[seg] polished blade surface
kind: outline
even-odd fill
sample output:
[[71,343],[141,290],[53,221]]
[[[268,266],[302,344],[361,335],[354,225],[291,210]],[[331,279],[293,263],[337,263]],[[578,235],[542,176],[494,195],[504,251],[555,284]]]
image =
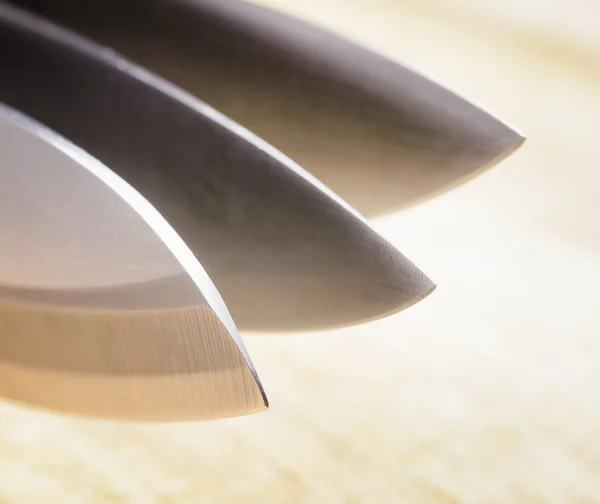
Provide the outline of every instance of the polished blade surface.
[[302,330],[353,324],[387,315],[412,305],[433,290],[433,284],[418,268],[370,227],[362,217],[335,194],[271,146],[200,101],[109,51],[66,31],[5,4],[0,4],[0,51],[4,75],[0,81],[0,99],[20,109],[75,142],[112,169],[145,196],[169,222],[201,262],[222,295],[238,327],[251,330]]
[[153,207],[131,187],[95,159],[35,121],[10,108],[0,104],[0,332],[0,395],[51,409],[88,415],[149,420],[202,419],[246,414],[266,410],[266,398],[237,330],[214,286],[180,238]]
[[250,129],[296,161],[367,216],[384,214],[421,201],[468,180],[513,152],[523,141],[522,136],[494,116],[412,70],[322,29],[246,1],[180,0],[90,0],[15,0],[113,48],[199,97]]

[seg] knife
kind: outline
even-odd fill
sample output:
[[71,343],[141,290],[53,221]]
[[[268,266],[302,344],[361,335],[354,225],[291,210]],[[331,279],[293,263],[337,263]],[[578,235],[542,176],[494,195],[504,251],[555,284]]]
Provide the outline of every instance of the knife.
[[239,334],[217,290],[185,244],[163,217],[135,190],[100,162],[41,124],[0,103],[0,251],[0,395],[45,408],[77,414],[141,420],[162,420],[202,419],[242,415],[266,410],[267,398]]
[[254,132],[300,164],[369,218],[418,203],[467,181],[500,161],[517,149],[524,140],[521,134],[491,114],[417,72],[319,27],[246,1],[234,0],[89,0],[13,0],[115,49],[190,92]]
[[3,73],[0,83],[0,101],[20,110],[64,136],[109,167],[142,194],[174,228],[213,279],[240,330],[303,330],[344,326],[378,318],[411,306],[434,290],[434,284],[414,264],[371,228],[362,216],[329,189],[267,143],[197,99],[112,52],[44,20],[5,3],[0,3],[0,50]]

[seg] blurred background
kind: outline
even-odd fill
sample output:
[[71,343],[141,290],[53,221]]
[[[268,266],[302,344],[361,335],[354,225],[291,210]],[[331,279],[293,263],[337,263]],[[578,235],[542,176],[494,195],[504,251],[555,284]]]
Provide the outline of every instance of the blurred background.
[[280,337],[248,334],[245,341],[271,400],[271,411],[251,417],[181,425],[142,425],[68,418],[0,401],[0,504],[17,503],[317,503],[600,503],[600,176],[599,171],[600,65],[600,2],[586,0],[260,0],[264,4],[323,25],[417,69],[497,114],[529,137],[525,145],[502,164],[459,189],[414,208],[376,221],[374,225],[440,285],[434,294],[408,311],[378,322],[344,330]]

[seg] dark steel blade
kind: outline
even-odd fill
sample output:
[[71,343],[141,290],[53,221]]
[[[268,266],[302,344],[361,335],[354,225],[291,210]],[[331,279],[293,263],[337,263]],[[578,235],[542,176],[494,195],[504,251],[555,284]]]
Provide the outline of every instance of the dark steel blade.
[[162,214],[191,249],[215,283],[240,329],[274,330],[303,330],[353,324],[387,315],[414,304],[433,290],[434,284],[404,256],[377,233],[349,205],[274,148],[202,102],[112,52],[63,29],[4,3],[0,3],[0,64],[4,72],[0,81],[0,100],[20,110],[74,142],[109,167],[142,194]]
[[388,59],[318,27],[246,1],[182,0],[15,0],[116,50],[192,93],[251,130],[300,164],[368,217],[388,213],[436,195],[470,179],[509,155],[524,141],[519,133],[489,113],[411,69]]

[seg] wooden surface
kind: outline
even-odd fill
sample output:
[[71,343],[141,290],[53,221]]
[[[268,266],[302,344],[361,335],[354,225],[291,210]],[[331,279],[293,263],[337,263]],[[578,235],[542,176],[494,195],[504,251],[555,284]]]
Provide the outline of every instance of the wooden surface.
[[423,303],[392,318],[349,330],[319,334],[276,336],[247,335],[246,341],[273,405],[269,412],[251,417],[185,425],[132,425],[67,418],[0,402],[0,503],[307,503],[348,504],[371,503],[600,503],[600,206],[599,135],[600,99],[600,61],[593,51],[563,44],[560,39],[538,40],[524,33],[425,2],[346,1],[343,9],[334,0],[268,1],[335,28],[416,67],[499,113],[526,133],[530,140],[516,156],[464,187],[414,210],[379,221],[375,225],[439,283],[439,289]]

